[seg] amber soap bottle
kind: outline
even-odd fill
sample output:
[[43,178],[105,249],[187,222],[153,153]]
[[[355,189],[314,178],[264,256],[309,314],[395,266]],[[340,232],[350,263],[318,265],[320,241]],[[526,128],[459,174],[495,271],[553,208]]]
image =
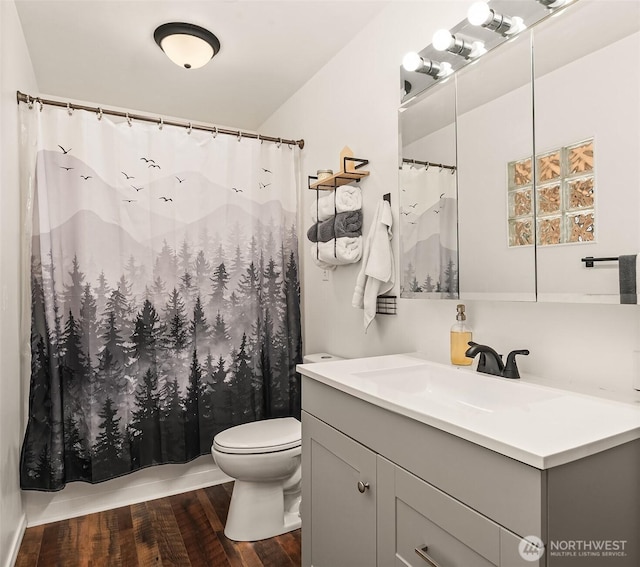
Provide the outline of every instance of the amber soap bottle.
[[465,308],[464,304],[458,304],[457,308],[456,323],[451,327],[450,338],[450,342],[451,364],[461,366],[470,366],[474,360],[465,356],[465,353],[469,347],[468,342],[472,340],[472,332],[466,321]]

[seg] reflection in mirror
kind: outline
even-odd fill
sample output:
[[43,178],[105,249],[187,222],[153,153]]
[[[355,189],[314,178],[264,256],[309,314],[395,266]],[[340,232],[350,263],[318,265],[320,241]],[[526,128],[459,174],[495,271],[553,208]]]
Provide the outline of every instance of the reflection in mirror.
[[[617,258],[621,255],[637,254],[640,250],[640,2],[613,1],[578,2],[556,17],[533,29],[535,80],[535,133],[536,137],[538,226],[537,230],[538,300],[620,303],[619,263],[615,261],[599,262],[589,269],[581,259],[588,256]],[[548,169],[557,163],[557,172]]]
[[460,270],[460,299],[535,300],[536,292],[533,208],[533,141],[531,35],[525,31],[505,45],[489,53],[457,73],[457,127]]
[[458,298],[458,263],[456,178],[455,81],[449,80],[436,86],[401,109],[399,114],[401,155],[399,177],[401,297],[440,298]]

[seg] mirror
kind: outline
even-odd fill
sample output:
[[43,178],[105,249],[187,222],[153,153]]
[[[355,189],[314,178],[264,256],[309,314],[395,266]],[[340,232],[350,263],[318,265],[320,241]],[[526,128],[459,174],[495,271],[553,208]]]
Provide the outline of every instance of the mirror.
[[479,60],[456,73],[457,89],[457,127],[460,269],[460,299],[535,300],[535,250],[533,244],[533,220],[530,215],[533,207],[531,173],[523,175],[509,163],[529,164],[530,171],[533,151],[532,86],[530,34],[524,31],[506,45],[487,54]]
[[606,258],[639,253],[640,247],[640,3],[627,1],[587,2],[580,1],[556,18],[551,18],[533,29],[535,88],[536,171],[538,300],[610,303],[621,303],[617,261],[596,262],[589,268],[581,259],[587,257]]
[[400,139],[401,157],[399,165],[400,251],[400,297],[449,298],[458,298],[458,260],[456,179],[455,80],[447,80],[429,90],[429,96],[417,98],[400,113]]
[[[399,115],[402,158],[444,162],[457,167],[457,239],[449,235],[443,241],[458,241],[458,287],[460,299],[524,300],[620,303],[620,293],[617,256],[638,253],[640,246],[640,14],[640,3],[620,0],[573,3],[478,59],[404,104]],[[433,257],[433,247],[415,245],[438,224],[425,229],[426,217],[416,226],[410,224],[408,206],[424,212],[434,208],[434,196],[422,197],[412,180],[419,175],[406,162],[400,171],[402,297],[456,297],[457,293],[443,292],[442,268],[440,272],[440,291],[425,292],[424,271],[411,272],[423,261],[424,248]],[[587,267],[584,257],[613,258]]]

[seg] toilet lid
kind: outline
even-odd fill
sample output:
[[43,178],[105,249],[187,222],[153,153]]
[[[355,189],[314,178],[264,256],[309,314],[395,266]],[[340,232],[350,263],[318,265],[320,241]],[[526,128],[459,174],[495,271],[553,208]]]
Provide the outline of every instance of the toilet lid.
[[244,424],[230,428],[216,435],[214,439],[214,448],[225,453],[262,453],[275,452],[297,447],[301,445],[301,424],[297,419],[289,417],[257,421]]

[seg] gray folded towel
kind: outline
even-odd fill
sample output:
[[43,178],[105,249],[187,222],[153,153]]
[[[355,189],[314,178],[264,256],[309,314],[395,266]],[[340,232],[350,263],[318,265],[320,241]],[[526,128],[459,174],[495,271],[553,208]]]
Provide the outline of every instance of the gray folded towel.
[[618,260],[619,264],[620,304],[637,304],[637,294],[636,267],[637,255],[621,255]]
[[352,238],[361,236],[362,222],[362,215],[361,210],[338,213],[329,219],[311,226],[307,232],[307,238],[312,242],[327,242],[335,238],[347,237]]

